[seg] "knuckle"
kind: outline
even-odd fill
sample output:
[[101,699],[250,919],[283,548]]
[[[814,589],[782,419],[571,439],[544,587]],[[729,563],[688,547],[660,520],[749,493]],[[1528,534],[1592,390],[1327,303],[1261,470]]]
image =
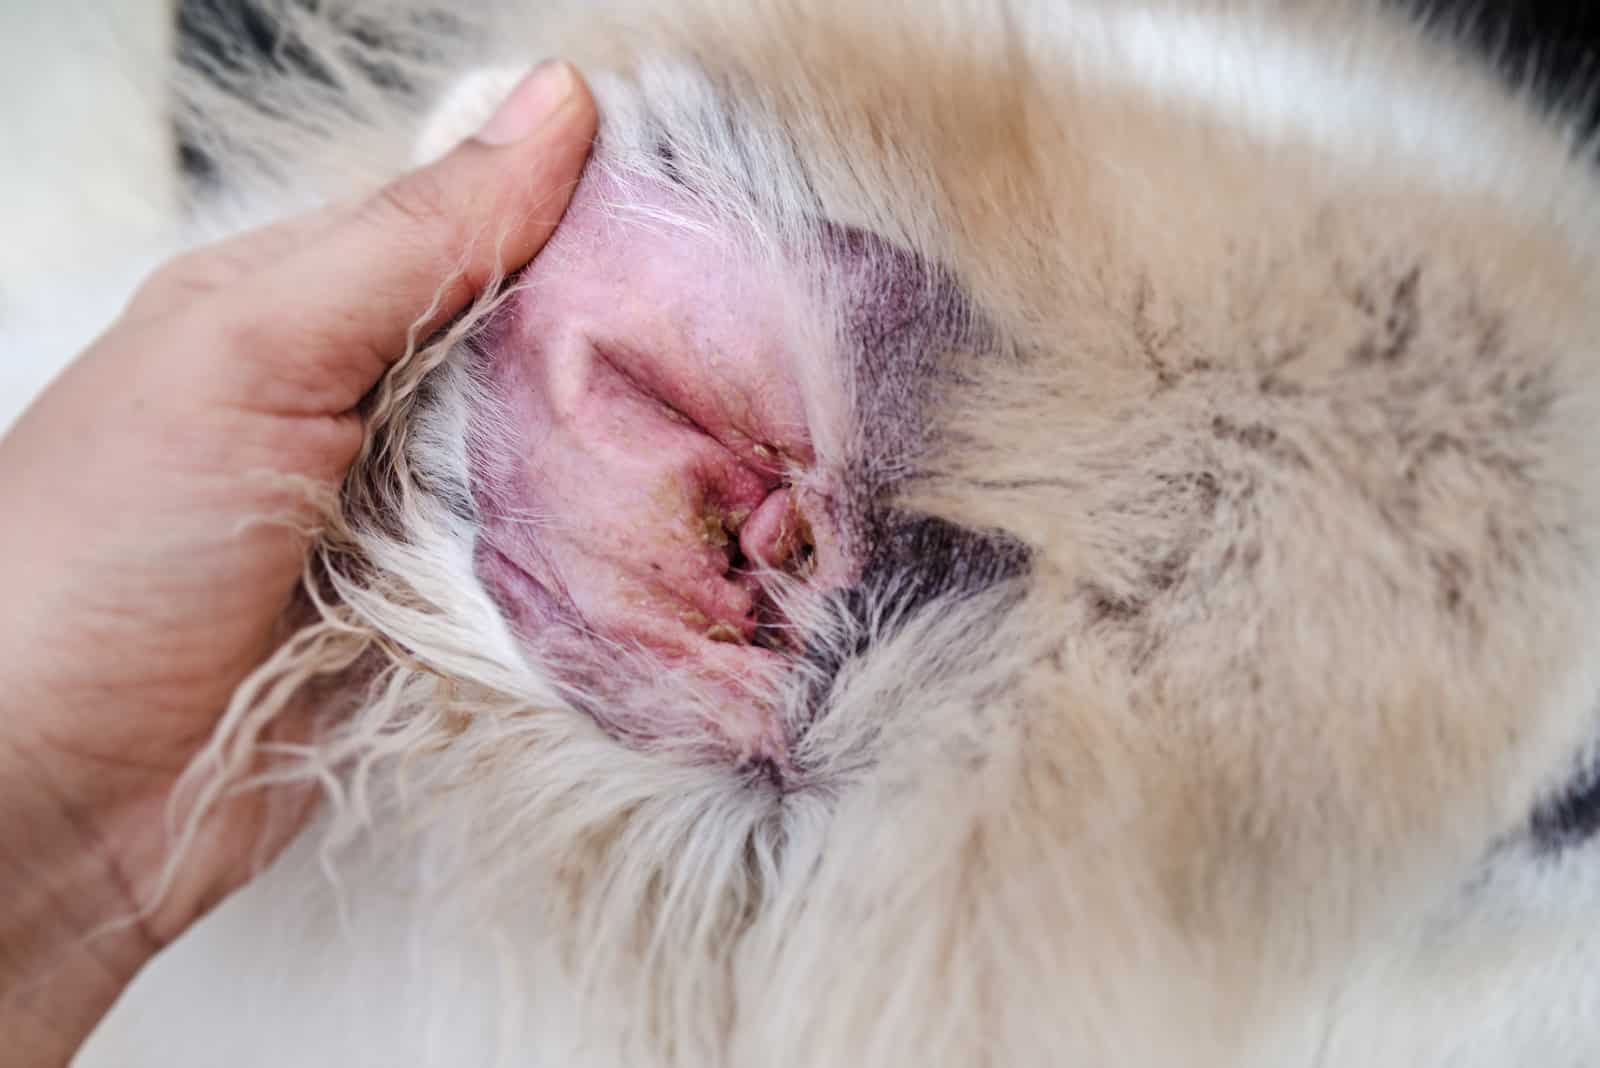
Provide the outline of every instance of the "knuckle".
[[448,180],[434,168],[417,172],[382,189],[371,203],[364,222],[368,226],[382,233],[382,247],[401,251],[409,263],[430,273],[443,274],[453,269],[470,273],[470,261],[474,259],[475,245],[470,199],[452,194]]
[[400,181],[389,184],[378,192],[375,203],[376,222],[386,226],[398,223],[403,225],[436,227],[450,218],[449,199],[437,177],[427,170],[409,175]]
[[130,306],[139,311],[159,311],[181,306],[213,288],[213,273],[206,254],[200,251],[191,251],[179,255],[160,265],[141,282],[135,291]]
[[286,347],[285,331],[290,328],[282,317],[265,315],[250,309],[241,309],[233,302],[227,302],[224,306],[211,309],[211,313],[198,317],[194,327],[204,333],[221,358],[246,364],[253,364],[267,360]]
[[257,318],[236,316],[219,321],[216,326],[222,346],[232,355],[253,362],[277,347],[276,331],[270,330]]

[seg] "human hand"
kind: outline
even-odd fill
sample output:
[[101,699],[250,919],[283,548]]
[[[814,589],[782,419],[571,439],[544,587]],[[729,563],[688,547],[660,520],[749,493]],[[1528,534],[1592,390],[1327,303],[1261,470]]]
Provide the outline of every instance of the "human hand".
[[[478,137],[357,206],[326,209],[183,256],[154,274],[115,324],[37,402],[0,443],[0,584],[7,606],[0,618],[0,1033],[20,1065],[64,1063],[143,962],[251,875],[261,855],[283,846],[301,820],[268,821],[284,800],[256,793],[229,799],[212,811],[154,910],[141,911],[161,877],[167,854],[166,803],[178,778],[207,740],[237,684],[270,653],[303,566],[314,508],[293,482],[336,488],[360,448],[364,428],[355,407],[392,361],[463,309],[489,280],[530,260],[558,222],[594,134],[594,104],[570,67],[551,64],[520,85]],[[90,941],[108,921],[142,919]]]

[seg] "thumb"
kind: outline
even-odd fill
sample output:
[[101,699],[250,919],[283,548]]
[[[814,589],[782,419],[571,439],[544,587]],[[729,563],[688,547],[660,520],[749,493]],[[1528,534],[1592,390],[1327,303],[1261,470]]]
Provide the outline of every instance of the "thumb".
[[248,366],[238,381],[240,399],[276,410],[329,415],[351,409],[413,341],[420,343],[468,305],[488,285],[523,266],[544,245],[562,217],[597,128],[593,101],[575,70],[565,63],[546,63],[519,82],[479,134],[434,163],[393,182],[353,210],[339,214],[233,294],[252,306],[234,311],[249,327],[241,354]]

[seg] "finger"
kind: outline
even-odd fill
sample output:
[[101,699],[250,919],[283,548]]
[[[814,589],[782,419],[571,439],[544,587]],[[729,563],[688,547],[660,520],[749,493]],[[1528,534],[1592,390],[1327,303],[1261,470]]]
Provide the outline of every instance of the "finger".
[[236,378],[240,398],[281,411],[338,412],[354,406],[395,359],[455,316],[489,284],[524,265],[549,238],[566,207],[593,138],[596,122],[592,98],[574,70],[565,64],[547,64],[519,84],[481,133],[437,162],[404,177],[265,270],[226,302],[235,321],[249,324],[243,341],[245,373]]
[[282,259],[300,252],[320,234],[354,216],[358,204],[341,201],[225,237],[185,252],[164,263],[140,285],[130,301],[126,314],[134,320],[166,315],[197,300],[246,283]]

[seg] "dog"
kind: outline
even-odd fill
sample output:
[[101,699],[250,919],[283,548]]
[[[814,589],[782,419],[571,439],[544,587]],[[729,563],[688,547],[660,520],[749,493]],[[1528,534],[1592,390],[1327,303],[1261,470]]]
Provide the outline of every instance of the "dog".
[[372,398],[369,443],[309,564],[305,626],[241,691],[192,781],[191,806],[232,788],[287,702],[312,696],[321,712],[315,744],[281,756],[277,775],[325,784],[322,818],[275,866],[148,969],[90,1043],[79,1064],[395,1065],[1583,1065],[1600,1059],[1600,962],[1587,918],[1600,887],[1593,638],[1600,599],[1600,385],[1597,190],[1580,119],[1512,86],[1438,24],[1362,0],[1077,0],[1057,4],[846,0],[427,6],[249,4],[251,52],[213,6],[192,8],[172,106],[190,190],[164,233],[137,237],[126,263],[377,184],[467,135],[534,60],[569,56],[595,86],[601,132],[561,227],[534,262],[396,369]]

